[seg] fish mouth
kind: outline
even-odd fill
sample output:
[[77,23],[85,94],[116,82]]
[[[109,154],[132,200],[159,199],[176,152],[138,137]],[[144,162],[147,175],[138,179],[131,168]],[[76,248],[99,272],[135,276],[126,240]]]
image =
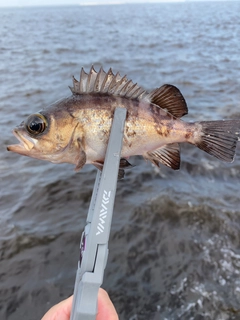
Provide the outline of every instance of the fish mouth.
[[27,137],[23,134],[25,133],[21,133],[16,129],[14,129],[13,132],[14,136],[18,139],[20,143],[18,144],[11,145],[7,146],[7,150],[10,151],[21,154],[25,155],[30,151],[32,150],[36,143],[36,139],[34,139],[28,136]]

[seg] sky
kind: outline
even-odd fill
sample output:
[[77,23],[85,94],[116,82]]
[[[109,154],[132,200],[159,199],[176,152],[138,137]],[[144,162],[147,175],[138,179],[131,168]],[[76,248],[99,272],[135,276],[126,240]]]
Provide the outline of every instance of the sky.
[[[125,0],[74,0],[25,0],[7,0],[9,1],[4,0],[0,0],[0,6],[26,6],[53,5],[57,5],[86,4],[101,4],[110,3],[108,4],[114,3],[139,2],[163,2],[161,1],[168,2],[173,2],[174,0]],[[184,0],[175,0],[175,2],[182,1]]]
[[[7,0],[9,1],[4,0],[0,0],[0,7],[13,6],[31,6],[52,5],[65,5],[76,4],[74,5],[81,4],[88,4],[117,3],[124,3],[129,2],[127,3],[152,2],[174,2],[185,1],[183,0],[112,0],[114,1],[106,0],[49,0]],[[199,1],[203,1],[205,0],[201,0]],[[196,0],[191,0],[194,1]]]

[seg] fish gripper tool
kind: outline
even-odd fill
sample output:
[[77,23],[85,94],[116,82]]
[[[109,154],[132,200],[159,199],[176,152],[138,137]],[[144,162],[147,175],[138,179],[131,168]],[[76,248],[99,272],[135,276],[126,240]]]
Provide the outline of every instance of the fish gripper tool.
[[98,170],[95,182],[87,218],[85,227],[81,237],[80,248],[80,257],[76,274],[74,290],[72,311],[70,320],[96,320],[97,310],[98,291],[103,281],[104,271],[107,263],[108,253],[108,244],[112,219],[118,176],[119,167],[126,114],[126,109],[118,107],[115,110],[103,168],[102,172]]

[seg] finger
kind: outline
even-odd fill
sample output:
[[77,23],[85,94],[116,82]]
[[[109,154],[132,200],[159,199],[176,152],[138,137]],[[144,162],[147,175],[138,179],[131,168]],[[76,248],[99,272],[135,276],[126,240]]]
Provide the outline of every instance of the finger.
[[107,292],[101,288],[99,289],[98,298],[98,309],[97,316],[96,320],[119,320],[117,313],[113,304],[111,301]]
[[69,320],[72,306],[73,296],[72,296],[65,300],[64,300],[51,308],[44,316],[42,319],[43,320]]

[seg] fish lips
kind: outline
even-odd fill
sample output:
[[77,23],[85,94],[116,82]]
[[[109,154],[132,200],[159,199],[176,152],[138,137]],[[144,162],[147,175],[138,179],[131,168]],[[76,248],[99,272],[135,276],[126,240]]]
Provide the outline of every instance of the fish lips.
[[13,132],[14,136],[18,139],[20,143],[18,144],[11,145],[7,146],[7,150],[10,151],[23,155],[28,155],[29,153],[33,148],[36,144],[37,140],[33,138],[32,138],[23,131],[24,132],[20,132],[18,129],[14,129]]

